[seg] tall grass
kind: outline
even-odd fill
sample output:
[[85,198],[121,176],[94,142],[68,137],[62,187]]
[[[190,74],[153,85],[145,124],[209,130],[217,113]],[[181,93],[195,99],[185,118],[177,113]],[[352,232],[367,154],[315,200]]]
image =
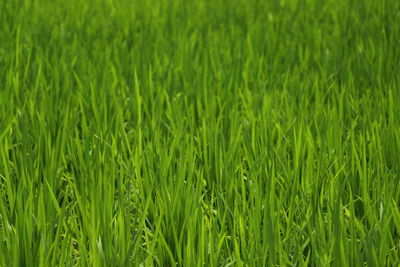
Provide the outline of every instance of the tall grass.
[[399,266],[400,259],[400,2],[393,0],[296,0],[292,1],[222,0],[154,0],[138,1],[118,0],[54,1],[2,0],[0,7],[0,266],[353,266]]

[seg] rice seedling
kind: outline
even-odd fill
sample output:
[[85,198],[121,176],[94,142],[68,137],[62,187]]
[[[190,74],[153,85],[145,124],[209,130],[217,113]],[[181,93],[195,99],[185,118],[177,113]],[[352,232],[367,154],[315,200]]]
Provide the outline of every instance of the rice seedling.
[[117,0],[55,1],[3,0],[0,7],[0,266],[398,266],[400,262],[400,37],[400,2],[393,0],[295,0],[291,1],[223,0],[153,0],[139,1]]

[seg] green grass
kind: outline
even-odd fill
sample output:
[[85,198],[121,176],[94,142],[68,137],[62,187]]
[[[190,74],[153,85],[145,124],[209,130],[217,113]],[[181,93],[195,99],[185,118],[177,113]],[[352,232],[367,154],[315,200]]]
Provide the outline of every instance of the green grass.
[[400,1],[396,0],[232,0],[80,0],[2,0],[0,8],[0,266],[356,266],[400,266]]

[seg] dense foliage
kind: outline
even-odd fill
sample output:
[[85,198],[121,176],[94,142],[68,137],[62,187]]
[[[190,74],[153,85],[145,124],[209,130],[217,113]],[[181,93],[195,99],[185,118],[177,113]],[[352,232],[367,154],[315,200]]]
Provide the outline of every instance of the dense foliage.
[[265,0],[131,0],[2,0],[0,6],[0,266],[364,266],[399,266],[400,253],[400,0]]

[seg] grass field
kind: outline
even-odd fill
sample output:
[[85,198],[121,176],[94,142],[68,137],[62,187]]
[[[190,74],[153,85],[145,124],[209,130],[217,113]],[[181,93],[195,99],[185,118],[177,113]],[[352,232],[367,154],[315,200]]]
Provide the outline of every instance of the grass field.
[[400,0],[142,0],[35,0],[1,0],[0,6],[0,266],[350,266],[400,266]]

